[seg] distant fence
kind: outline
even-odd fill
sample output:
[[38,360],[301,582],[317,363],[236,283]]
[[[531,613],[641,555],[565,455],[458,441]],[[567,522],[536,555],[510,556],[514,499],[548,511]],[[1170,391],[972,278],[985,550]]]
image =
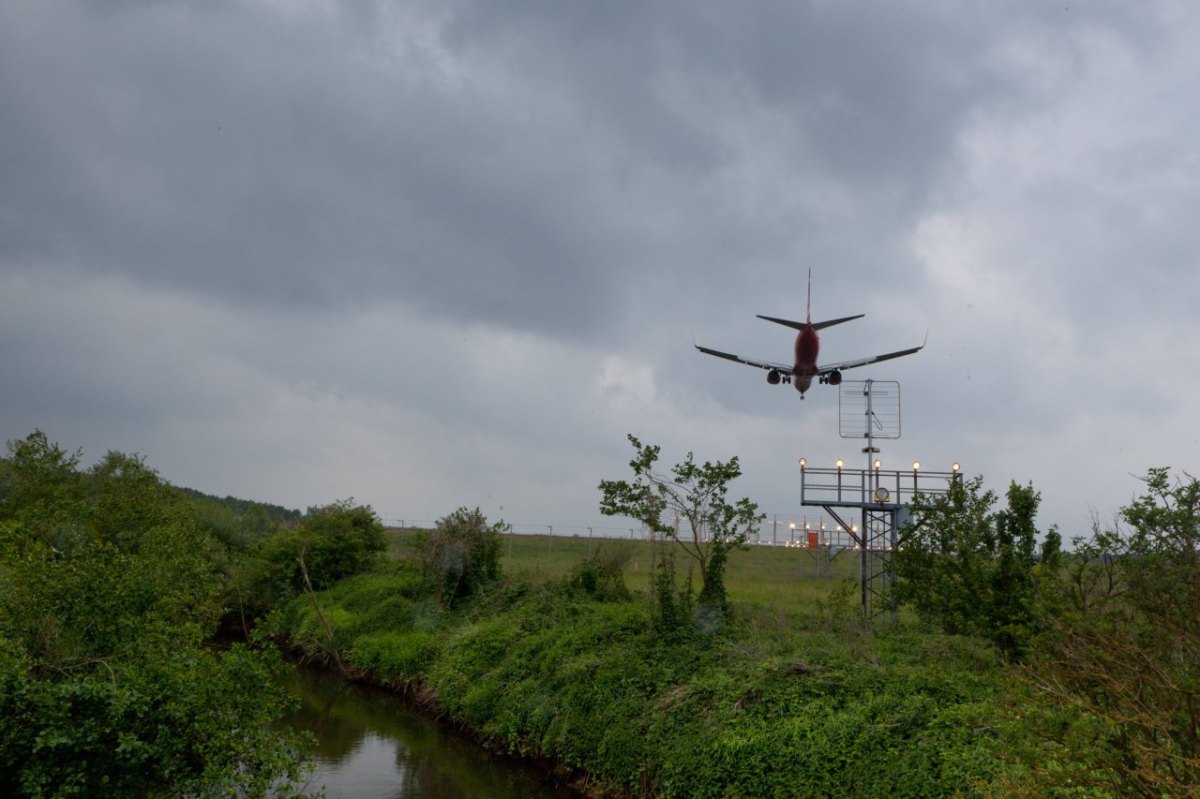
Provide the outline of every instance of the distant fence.
[[[849,531],[844,531],[835,520],[823,514],[769,514],[747,541],[750,545],[796,547],[810,549],[853,549],[853,539]],[[616,540],[650,540],[650,535],[644,527],[636,525],[624,527],[568,524],[530,523],[510,522],[514,535],[531,535],[567,538],[586,538]],[[387,527],[403,530],[433,529],[437,520],[414,518],[387,518],[382,520]],[[688,529],[683,521],[681,532],[688,536]]]

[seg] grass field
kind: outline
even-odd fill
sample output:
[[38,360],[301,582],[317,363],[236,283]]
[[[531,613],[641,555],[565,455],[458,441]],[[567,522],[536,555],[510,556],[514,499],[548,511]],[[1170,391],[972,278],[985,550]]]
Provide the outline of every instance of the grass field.
[[[848,578],[858,579],[858,564],[853,551],[834,551],[832,559],[825,551],[786,547],[752,546],[730,555],[726,583],[730,598],[736,604],[789,613],[810,610],[842,581]],[[501,562],[504,573],[548,580],[562,578],[584,559],[601,548],[608,550],[617,549],[629,555],[625,575],[627,587],[636,592],[647,590],[651,565],[652,544],[636,540],[513,534],[504,536],[501,551]],[[391,544],[389,551],[393,557],[402,557],[416,530],[390,530]],[[685,580],[689,569],[696,570],[695,563],[678,545],[674,545],[679,581]],[[693,585],[698,592],[700,586],[699,574],[693,574]]]

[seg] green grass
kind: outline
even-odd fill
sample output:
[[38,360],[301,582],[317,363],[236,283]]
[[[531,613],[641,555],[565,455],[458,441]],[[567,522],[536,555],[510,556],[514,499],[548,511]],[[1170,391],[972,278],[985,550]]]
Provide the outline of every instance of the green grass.
[[[730,555],[726,578],[726,588],[732,602],[743,607],[789,614],[810,610],[818,600],[826,600],[835,586],[847,578],[858,580],[859,567],[853,551],[834,552],[831,560],[825,552],[787,547],[753,546]],[[626,585],[634,592],[644,592],[648,589],[652,558],[652,544],[644,540],[616,539],[513,534],[505,536],[501,548],[501,566],[504,573],[540,580],[562,579],[584,559],[601,547],[608,549],[617,548],[630,553],[625,572]],[[389,554],[394,558],[405,557],[416,530],[390,530]],[[701,584],[695,562],[677,545],[673,545],[680,582],[693,570],[693,586],[698,591]]]

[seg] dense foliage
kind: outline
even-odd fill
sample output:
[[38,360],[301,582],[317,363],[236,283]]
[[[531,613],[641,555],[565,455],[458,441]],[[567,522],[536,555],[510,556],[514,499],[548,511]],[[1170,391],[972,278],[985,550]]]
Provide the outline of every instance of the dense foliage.
[[1039,497],[1031,487],[1010,486],[1007,509],[993,513],[994,494],[982,491],[980,479],[954,485],[946,496],[916,502],[917,524],[905,535],[899,556],[900,596],[945,631],[983,636],[1024,665],[1016,672],[1022,679],[1007,708],[1001,751],[1020,767],[1006,772],[991,789],[994,796],[1137,797],[1200,796],[1200,482],[1190,476],[1172,481],[1167,469],[1151,469],[1145,479],[1146,492],[1120,511],[1121,523],[1074,542],[1074,553],[1063,555],[1056,532],[1047,533],[1038,554],[1034,522]]
[[1070,788],[1080,795],[1158,798],[1200,795],[1200,482],[1190,476],[1172,482],[1167,469],[1151,469],[1145,479],[1146,492],[1121,511],[1122,525],[1096,530],[1089,539],[1076,542],[1075,555],[1060,574],[1054,592],[1061,600],[1026,669],[1028,686],[1040,712],[1024,715],[1020,738],[1041,755],[1026,757],[1032,777],[1030,795]]
[[1006,509],[994,513],[995,493],[982,490],[982,477],[969,480],[955,479],[943,496],[918,495],[912,505],[914,523],[903,531],[897,556],[897,600],[911,604],[922,617],[940,626],[947,633],[988,637],[1012,658],[1024,657],[1030,638],[1045,621],[1037,616],[1038,578],[1054,574],[1059,566],[1058,533],[1053,529],[1047,532],[1040,554],[1035,519],[1041,496],[1030,486],[1009,485]]
[[221,613],[222,572],[230,554],[197,517],[195,501],[166,484],[138,458],[111,452],[90,470],[79,469],[79,453],[68,453],[37,432],[9,445],[9,457],[0,460],[0,795],[46,796],[216,795],[238,789],[246,795],[264,795],[276,779],[297,776],[300,759],[293,740],[269,727],[285,705],[273,677],[282,664],[276,654],[239,647],[220,654],[204,645]]

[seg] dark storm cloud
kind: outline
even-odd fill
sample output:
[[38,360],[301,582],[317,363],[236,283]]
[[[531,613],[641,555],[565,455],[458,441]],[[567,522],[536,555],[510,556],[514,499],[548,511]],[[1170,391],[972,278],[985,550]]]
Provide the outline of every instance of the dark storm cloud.
[[473,90],[445,93],[440,74],[404,64],[391,68],[345,54],[357,50],[357,29],[336,19],[276,19],[262,9],[234,15],[230,6],[123,7],[103,15],[52,4],[13,15],[4,40],[6,118],[1,144],[7,187],[0,240],[8,263],[75,263],[244,299],[334,303],[389,295],[414,296],[451,312],[535,326],[584,323],[611,293],[604,231],[609,226],[587,179],[588,157],[553,143],[555,120],[541,120],[537,98]]
[[[786,208],[786,224],[742,206],[736,172],[755,145],[730,134],[746,114],[772,115],[789,150],[768,168],[799,184],[834,180],[877,230],[901,226],[919,211],[971,110],[1012,88],[977,55],[1008,27],[1007,15],[859,7],[854,4],[763,4],[752,13],[724,5],[468,4],[201,4],[48,2],[19,4],[4,14],[0,147],[5,192],[0,220],[0,254],[9,264],[62,265],[138,274],[145,280],[253,301],[353,304],[389,296],[421,302],[443,314],[581,337],[626,318],[627,299],[684,278],[777,257],[780,247],[828,261],[846,235],[805,207]],[[662,249],[663,226],[684,243]],[[884,257],[880,247],[865,246],[861,260]]]

